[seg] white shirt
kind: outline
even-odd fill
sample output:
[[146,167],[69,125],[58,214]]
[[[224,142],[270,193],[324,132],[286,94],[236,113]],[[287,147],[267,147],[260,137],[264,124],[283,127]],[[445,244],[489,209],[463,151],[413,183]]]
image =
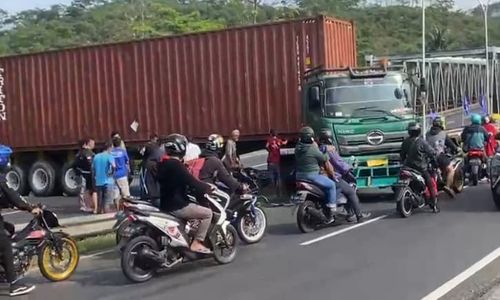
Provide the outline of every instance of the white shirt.
[[185,155],[184,160],[187,161],[199,158],[200,153],[201,155],[201,150],[199,146],[196,144],[192,143],[188,143],[186,150],[186,154]]

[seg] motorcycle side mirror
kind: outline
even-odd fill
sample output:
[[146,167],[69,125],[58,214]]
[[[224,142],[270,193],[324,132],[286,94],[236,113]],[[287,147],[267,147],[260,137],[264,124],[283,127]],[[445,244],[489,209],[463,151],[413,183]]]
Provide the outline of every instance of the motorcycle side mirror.
[[403,92],[400,88],[396,88],[394,91],[394,96],[395,94],[396,99],[401,100],[404,96]]

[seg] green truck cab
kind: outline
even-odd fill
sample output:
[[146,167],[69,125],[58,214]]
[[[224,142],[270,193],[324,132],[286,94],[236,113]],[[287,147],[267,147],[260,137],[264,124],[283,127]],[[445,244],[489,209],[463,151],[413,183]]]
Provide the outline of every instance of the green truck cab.
[[303,122],[312,127],[317,132],[323,128],[330,128],[334,135],[334,143],[340,155],[353,166],[359,189],[390,187],[398,178],[400,166],[400,152],[401,144],[407,135],[407,124],[417,119],[412,106],[410,81],[404,73],[373,68],[349,68],[332,70],[320,69],[312,70],[305,74],[302,101]]

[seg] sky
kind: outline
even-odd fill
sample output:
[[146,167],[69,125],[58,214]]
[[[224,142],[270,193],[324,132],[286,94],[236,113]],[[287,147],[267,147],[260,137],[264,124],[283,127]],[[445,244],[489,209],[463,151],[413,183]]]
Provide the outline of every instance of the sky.
[[[36,8],[47,8],[51,6],[57,4],[70,4],[73,0],[0,0],[0,9],[5,10],[10,13],[15,13],[24,10]],[[478,4],[477,0],[455,0],[457,6],[462,9],[469,9],[474,7]]]

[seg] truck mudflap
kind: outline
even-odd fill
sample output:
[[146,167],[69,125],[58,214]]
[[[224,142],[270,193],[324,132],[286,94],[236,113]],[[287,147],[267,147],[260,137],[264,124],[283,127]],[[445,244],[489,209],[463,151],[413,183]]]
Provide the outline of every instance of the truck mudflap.
[[389,165],[372,167],[364,166],[359,166],[354,170],[357,180],[357,185],[358,189],[369,188],[389,188],[398,181],[401,164],[395,164],[393,165]]

